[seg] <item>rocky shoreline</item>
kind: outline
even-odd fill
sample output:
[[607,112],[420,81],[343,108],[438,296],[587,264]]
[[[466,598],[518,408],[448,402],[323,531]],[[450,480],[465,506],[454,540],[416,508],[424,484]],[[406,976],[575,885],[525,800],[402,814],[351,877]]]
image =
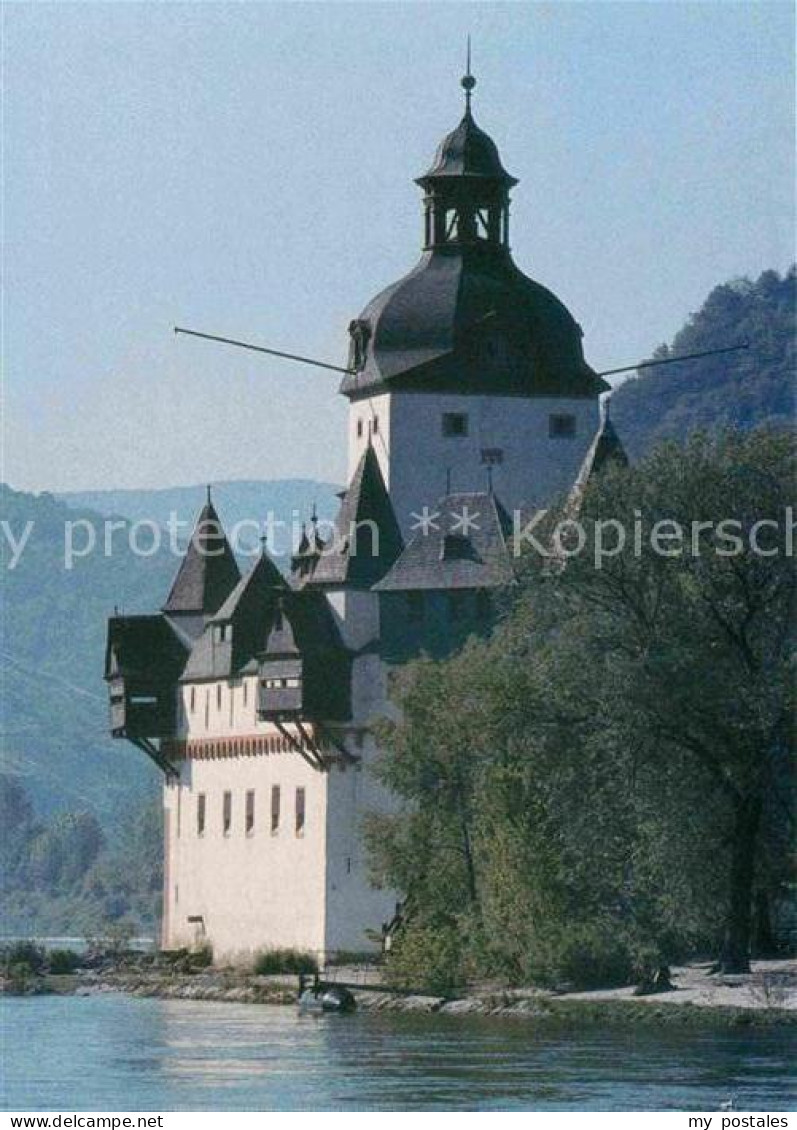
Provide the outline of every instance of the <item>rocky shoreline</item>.
[[[716,977],[708,984],[708,971],[694,966],[675,971],[676,987],[672,992],[639,997],[630,988],[565,994],[541,989],[487,988],[454,998],[392,991],[376,986],[358,986],[342,976],[353,992],[360,1012],[461,1017],[494,1017],[566,1023],[637,1023],[677,1025],[754,1026],[797,1025],[797,962],[778,962],[775,969],[757,971],[746,977]],[[139,997],[254,1004],[296,1005],[299,987],[295,977],[254,975],[237,970],[201,970],[186,972],[111,967],[98,970],[81,970],[68,974],[46,974],[28,979],[24,985],[7,980],[0,981],[0,992],[21,995],[51,994],[85,996],[106,993],[123,993]]]

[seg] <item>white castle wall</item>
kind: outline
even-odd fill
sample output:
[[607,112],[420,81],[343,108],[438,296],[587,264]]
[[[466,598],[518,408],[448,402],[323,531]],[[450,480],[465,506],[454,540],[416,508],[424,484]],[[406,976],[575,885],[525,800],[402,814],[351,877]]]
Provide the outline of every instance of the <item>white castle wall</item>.
[[[180,762],[180,784],[165,786],[166,860],[164,882],[163,945],[172,948],[210,941],[216,960],[248,960],[258,949],[287,947],[313,951],[322,959],[331,949],[376,950],[379,944],[364,933],[391,918],[397,895],[371,888],[361,833],[365,812],[390,810],[392,799],[379,787],[368,769],[377,751],[364,726],[383,711],[385,700],[384,668],[377,655],[367,653],[353,660],[353,705],[355,724],[334,728],[345,747],[359,759],[358,765],[334,766],[326,773],[314,769],[295,751],[193,758]],[[280,736],[274,726],[256,719],[257,677],[196,683],[179,687],[179,738],[185,741]],[[348,630],[365,642],[373,637],[374,596],[359,594],[366,598],[347,609]],[[306,824],[300,836],[295,831],[295,795],[298,787],[305,788]],[[281,820],[277,834],[271,833],[271,789],[276,784],[281,790]],[[255,825],[250,835],[245,830],[246,792],[255,793]],[[232,825],[227,835],[223,828],[223,795],[232,794]],[[205,794],[206,822],[202,836],[197,831],[197,796]],[[358,610],[365,622],[357,628]]]
[[[487,488],[487,474],[481,457],[484,448],[501,448],[504,461],[492,471],[495,494],[511,514],[516,507],[545,505],[571,488],[599,425],[599,398],[468,396],[390,392],[351,404],[349,416],[349,467],[351,476],[368,441],[368,422],[378,417],[379,429],[372,440],[405,539],[412,524],[411,514],[436,503],[445,493],[449,471],[452,491],[481,491]],[[451,438],[442,434],[443,413],[465,413],[468,417],[468,435]],[[549,419],[556,413],[575,417],[575,436],[556,438],[549,435]]]
[[[204,939],[212,942],[215,958],[225,960],[246,959],[260,948],[291,947],[319,952],[324,951],[327,802],[326,778],[308,765],[297,753],[286,753],[182,762],[179,785],[164,788],[170,840],[167,852],[168,899],[164,943],[168,948],[194,944]],[[295,788],[305,787],[305,825],[300,835],[295,832]],[[272,834],[270,827],[272,784],[281,786],[280,828]],[[245,799],[248,789],[255,792],[255,822],[251,835],[245,832]],[[223,792],[232,793],[232,825],[228,834],[223,833]],[[197,833],[197,797],[205,793],[206,822],[203,836]],[[202,925],[188,919],[201,917]]]

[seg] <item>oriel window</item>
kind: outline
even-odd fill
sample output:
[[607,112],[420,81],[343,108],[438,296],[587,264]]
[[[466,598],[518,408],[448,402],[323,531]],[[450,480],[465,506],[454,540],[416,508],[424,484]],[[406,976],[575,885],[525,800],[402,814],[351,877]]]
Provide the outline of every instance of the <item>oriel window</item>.
[[306,795],[304,787],[297,787],[295,798],[295,827],[296,835],[302,835],[305,827],[306,809]]

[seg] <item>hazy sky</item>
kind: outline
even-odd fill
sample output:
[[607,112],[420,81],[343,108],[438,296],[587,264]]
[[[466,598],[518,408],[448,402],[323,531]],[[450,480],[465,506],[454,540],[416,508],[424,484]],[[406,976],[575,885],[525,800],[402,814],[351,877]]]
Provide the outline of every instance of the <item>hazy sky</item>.
[[343,477],[345,405],[335,375],[171,335],[175,323],[345,362],[347,325],[374,293],[412,267],[421,246],[420,192],[411,180],[428,166],[438,140],[459,121],[465,34],[474,37],[475,117],[497,141],[507,169],[521,179],[513,198],[511,238],[517,264],[560,295],[584,327],[587,358],[598,368],[633,362],[673,335],[714,285],[734,276],[787,267],[793,256],[793,17],[790,3],[456,3],[5,4],[5,478],[18,489],[64,489],[166,485],[237,477]]

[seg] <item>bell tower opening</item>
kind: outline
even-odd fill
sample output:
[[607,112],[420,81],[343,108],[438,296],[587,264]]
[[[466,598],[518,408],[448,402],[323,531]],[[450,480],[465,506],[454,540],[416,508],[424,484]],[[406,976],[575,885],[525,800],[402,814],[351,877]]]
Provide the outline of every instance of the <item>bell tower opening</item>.
[[466,100],[465,113],[458,127],[444,139],[438,149],[432,168],[415,182],[424,190],[424,250],[478,245],[508,251],[509,189],[518,182],[503,168],[497,148],[491,138],[476,125],[471,110],[471,97],[476,81],[469,70],[461,81]]

